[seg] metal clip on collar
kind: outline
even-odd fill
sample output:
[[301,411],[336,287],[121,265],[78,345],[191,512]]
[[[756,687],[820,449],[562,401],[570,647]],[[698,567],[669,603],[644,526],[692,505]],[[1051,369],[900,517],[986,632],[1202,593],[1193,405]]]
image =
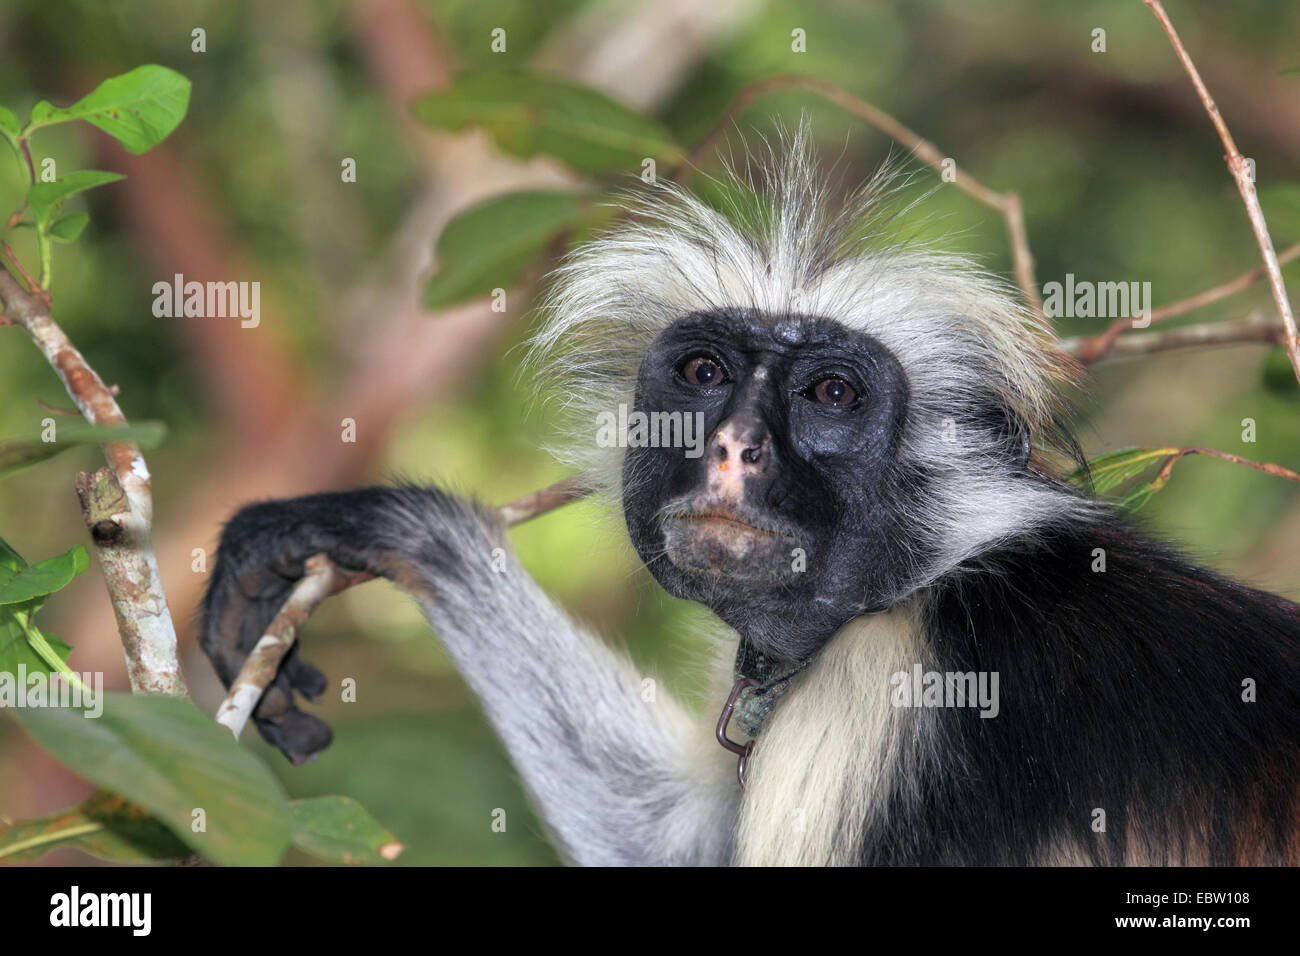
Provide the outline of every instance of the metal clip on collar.
[[716,738],[721,746],[728,751],[738,755],[737,777],[740,784],[744,788],[747,761],[754,747],[754,739],[742,744],[730,739],[727,734],[729,724],[736,706],[742,693],[747,689],[759,685],[760,681],[750,678],[740,678],[733,686],[716,727]]

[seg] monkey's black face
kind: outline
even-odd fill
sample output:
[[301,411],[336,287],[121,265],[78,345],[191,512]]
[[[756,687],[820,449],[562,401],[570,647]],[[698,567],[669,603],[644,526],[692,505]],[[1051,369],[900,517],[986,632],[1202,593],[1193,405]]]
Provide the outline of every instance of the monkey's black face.
[[825,318],[768,315],[738,310],[688,315],[661,333],[641,364],[624,468],[624,509],[632,541],[652,574],[671,594],[705,604],[767,654],[792,660],[812,653],[847,620],[884,605],[902,583],[902,565],[920,558],[917,542],[906,540],[899,516],[917,489],[896,462],[908,397],[906,378],[896,358],[875,340]]

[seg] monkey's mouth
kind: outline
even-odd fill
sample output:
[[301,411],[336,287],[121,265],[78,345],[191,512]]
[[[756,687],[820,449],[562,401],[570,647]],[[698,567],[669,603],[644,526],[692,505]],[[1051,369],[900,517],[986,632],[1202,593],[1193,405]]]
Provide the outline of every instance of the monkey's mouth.
[[788,556],[796,539],[791,532],[730,508],[707,506],[696,509],[688,507],[670,510],[663,518],[665,552],[668,559],[681,570],[742,578],[770,578],[776,573],[790,570]]
[[670,520],[675,520],[707,524],[714,523],[738,533],[743,533],[769,537],[779,537],[784,536],[782,532],[772,529],[761,527],[744,520],[733,513],[728,513],[716,511],[704,511],[671,516]]

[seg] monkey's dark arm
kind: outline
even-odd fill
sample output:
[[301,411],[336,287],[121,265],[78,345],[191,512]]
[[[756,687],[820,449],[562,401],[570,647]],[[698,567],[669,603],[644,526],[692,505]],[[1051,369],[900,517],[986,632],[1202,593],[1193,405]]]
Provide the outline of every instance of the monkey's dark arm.
[[[485,512],[436,488],[378,487],[258,504],[241,510],[226,527],[203,607],[201,643],[227,687],[304,570],[305,559],[321,551],[342,567],[391,579],[419,601],[504,743],[563,854],[581,864],[727,863],[738,795],[731,766],[698,744],[695,723],[661,690],[644,700],[642,680],[629,661],[576,624],[545,595],[516,559],[499,525]],[[294,690],[316,699],[326,688],[326,677],[299,658],[296,646],[252,717],[261,734],[296,763],[311,758],[331,741],[329,727],[295,707]]]

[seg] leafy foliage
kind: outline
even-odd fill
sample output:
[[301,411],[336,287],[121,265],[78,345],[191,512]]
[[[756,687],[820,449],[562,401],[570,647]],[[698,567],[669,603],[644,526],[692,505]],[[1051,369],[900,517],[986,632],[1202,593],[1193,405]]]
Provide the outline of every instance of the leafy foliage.
[[56,108],[44,100],[36,104],[26,128],[21,132],[24,137],[43,127],[80,119],[90,123],[112,136],[130,153],[139,154],[148,151],[166,138],[182,120],[188,107],[191,82],[180,74],[163,66],[145,65],[104,81],[89,94],[67,108]]
[[[1085,486],[1090,475],[1092,489],[1099,494],[1105,494],[1132,482],[1126,491],[1118,497],[1117,504],[1124,511],[1135,512],[1148,503],[1154,495],[1165,487],[1169,479],[1168,468],[1171,462],[1184,456],[1185,450],[1175,447],[1147,448],[1134,447],[1119,450],[1101,455],[1089,461],[1087,470],[1078,469],[1065,476],[1066,480]],[[1147,473],[1158,464],[1161,468],[1149,481],[1133,482],[1140,476]]]
[[[102,716],[90,720],[75,708],[34,708],[15,711],[25,730],[50,753],[81,776],[147,810],[194,851],[215,862],[230,865],[271,865],[279,863],[290,843],[294,825],[283,790],[266,766],[190,701],[170,697],[105,693]],[[202,829],[195,829],[199,809],[205,822]]]
[[42,633],[31,620],[47,597],[61,589],[88,567],[88,555],[80,544],[63,554],[31,566],[6,542],[0,537],[0,673],[19,674],[22,667],[29,674],[56,671],[67,675],[71,673],[66,663],[72,648],[52,635]]
[[67,108],[56,107],[44,100],[34,106],[27,124],[21,128],[14,112],[0,106],[0,136],[9,142],[20,162],[26,163],[30,184],[24,205],[32,220],[14,223],[35,228],[40,262],[38,285],[48,290],[51,276],[52,241],[73,242],[82,234],[89,219],[84,213],[73,213],[52,221],[52,217],[72,195],[125,178],[120,174],[100,171],[74,171],[52,181],[39,180],[29,154],[31,134],[45,127],[82,120],[106,132],[131,153],[144,153],[165,139],[183,119],[189,104],[190,81],[180,74],[163,66],[145,65],[106,80],[87,95]]
[[497,287],[508,288],[523,275],[555,238],[578,224],[584,216],[584,205],[576,195],[560,192],[531,191],[510,193],[488,199],[471,207],[453,219],[442,232],[437,245],[439,268],[426,287],[425,305],[430,308],[441,308],[490,294]]
[[683,153],[659,123],[589,88],[572,84],[541,73],[489,71],[464,73],[445,88],[418,97],[411,106],[415,119],[437,130],[458,131],[474,125],[485,130],[503,151],[524,158],[545,154],[561,160],[580,172],[595,175],[638,169],[644,157],[672,164],[683,159]]
[[190,849],[164,825],[146,811],[111,793],[100,789],[79,806],[58,814],[0,828],[0,861],[20,862],[33,860],[58,847],[69,846],[104,860],[126,863],[144,863],[176,859],[189,855]]
[[89,214],[82,212],[75,212],[64,216],[51,223],[49,231],[51,238],[59,242],[68,243],[76,241],[84,231],[89,222]]
[[[84,546],[76,545],[65,553],[32,566],[0,572],[0,598],[0,605],[29,605],[35,601],[39,601],[63,588],[77,575],[85,571],[88,566],[89,559]],[[12,549],[6,548],[12,555]]]
[[144,450],[159,447],[166,433],[166,426],[161,422],[140,422],[130,426],[94,426],[83,424],[76,424],[60,427],[56,441],[48,442],[32,439],[14,439],[0,440],[0,477],[49,458],[73,448],[113,441],[134,443]]
[[17,147],[17,140],[21,133],[21,125],[16,115],[6,107],[0,106],[0,135],[6,138],[14,147],[17,154],[21,157]]
[[295,846],[323,860],[348,864],[386,864],[396,858],[404,848],[393,835],[376,822],[357,801],[345,796],[329,796],[292,801],[290,807],[294,823],[293,841]]

